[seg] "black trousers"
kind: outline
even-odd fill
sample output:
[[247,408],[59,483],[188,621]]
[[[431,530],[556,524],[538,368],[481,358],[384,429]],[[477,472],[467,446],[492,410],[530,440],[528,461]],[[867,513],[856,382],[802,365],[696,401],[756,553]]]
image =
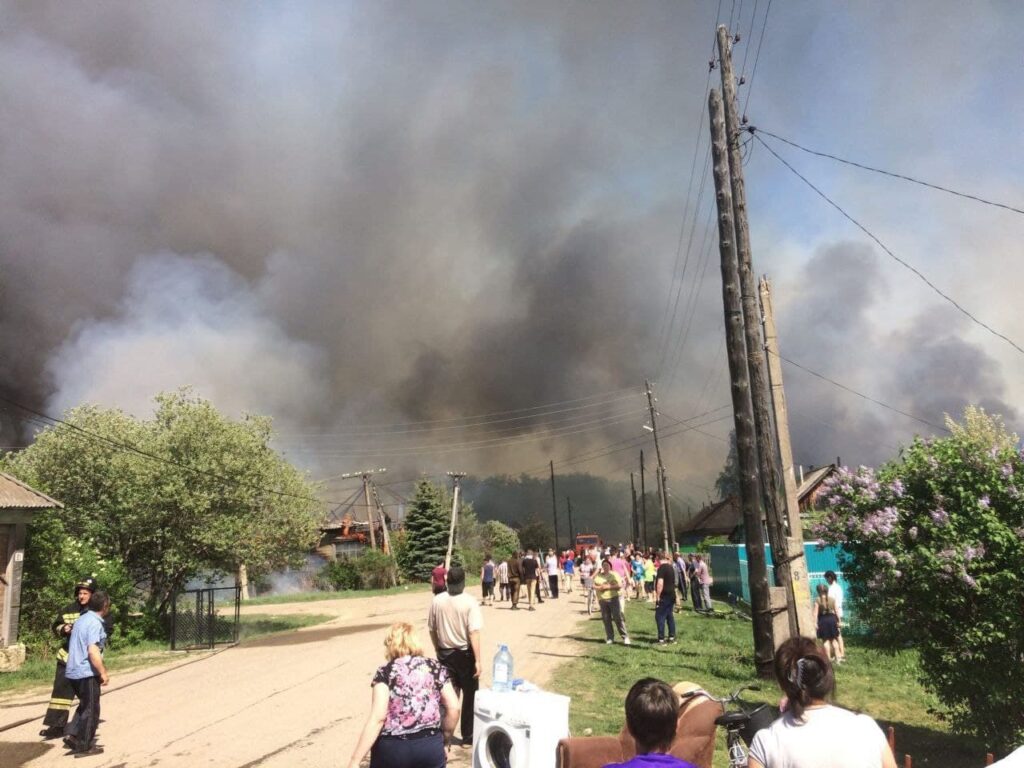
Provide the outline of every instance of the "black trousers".
[[75,693],[70,683],[65,676],[66,664],[58,661],[56,665],[56,669],[51,696],[43,723],[46,727],[63,729],[67,724],[71,707]]
[[479,680],[475,675],[475,668],[476,660],[471,647],[466,649],[438,649],[437,654],[438,659],[450,672],[453,685],[457,693],[462,693],[462,705],[460,723],[460,734],[464,743],[472,742],[473,735],[475,693],[479,687]]
[[559,577],[556,575],[548,575],[551,598],[558,598],[559,594]]
[[94,738],[100,717],[100,679],[94,676],[82,679],[68,681],[79,699],[79,705],[72,720],[66,729],[67,736],[74,736],[77,740],[79,752],[88,750]]

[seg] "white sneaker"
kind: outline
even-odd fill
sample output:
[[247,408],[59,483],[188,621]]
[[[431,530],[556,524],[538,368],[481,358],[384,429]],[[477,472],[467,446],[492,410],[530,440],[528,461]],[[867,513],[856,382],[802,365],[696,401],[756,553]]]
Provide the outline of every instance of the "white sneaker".
[[606,642],[606,644],[613,644],[613,640],[611,639],[607,639]]
[[631,645],[631,641],[629,637],[625,637],[623,640],[623,644],[626,645]]

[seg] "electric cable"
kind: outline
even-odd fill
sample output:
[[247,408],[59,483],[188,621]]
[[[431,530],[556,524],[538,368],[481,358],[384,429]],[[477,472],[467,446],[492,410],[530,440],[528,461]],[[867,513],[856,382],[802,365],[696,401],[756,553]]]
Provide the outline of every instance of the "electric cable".
[[750,132],[770,153],[825,201],[878,245],[891,258],[915,275],[938,295],[971,321],[991,334],[1007,343],[1019,353],[1024,355],[1024,349],[1016,342],[978,318],[950,296],[940,289],[918,269],[899,257],[872,232],[847,212],[783,158],[766,142],[760,138],[756,129]]

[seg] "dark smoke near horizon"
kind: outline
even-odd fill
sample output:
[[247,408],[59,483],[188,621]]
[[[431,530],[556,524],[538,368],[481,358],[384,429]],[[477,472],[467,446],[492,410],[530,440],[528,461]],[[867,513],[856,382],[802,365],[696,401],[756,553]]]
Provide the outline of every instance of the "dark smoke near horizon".
[[[55,414],[86,401],[146,414],[156,392],[188,385],[231,414],[251,411],[274,416],[285,453],[320,476],[384,464],[393,469],[512,473],[643,433],[641,383],[661,368],[658,334],[671,276],[692,151],[693,108],[703,94],[714,9],[663,3],[636,9],[620,3],[359,3],[222,4],[110,3],[75,11],[62,2],[0,3],[0,117],[0,393]],[[818,253],[779,283],[784,352],[931,419],[975,401],[1017,420],[999,362],[966,339],[958,320],[930,307],[914,312],[900,330],[880,335],[876,314],[888,284],[871,249],[841,243]],[[887,458],[915,430],[787,370],[798,462],[819,464],[838,454],[871,462]],[[717,254],[713,251],[676,378],[665,372],[660,404],[673,419],[729,403],[725,372]],[[725,441],[692,434],[667,443],[669,471],[701,499],[726,454]],[[566,402],[560,414],[526,413],[481,427],[455,430],[453,418]],[[637,458],[630,450],[565,469],[625,474]],[[0,444],[24,442],[33,428],[0,412]],[[805,33],[809,20],[780,18],[777,47]],[[841,274],[842,248],[853,253],[860,271]],[[882,355],[850,344],[868,338],[886,347]],[[720,439],[730,431],[726,420],[703,428]],[[773,267],[771,248],[757,252],[761,270]],[[428,427],[350,427],[429,421]],[[522,438],[501,451],[485,441]],[[466,443],[461,453],[430,448]],[[615,392],[588,405],[577,398]]]

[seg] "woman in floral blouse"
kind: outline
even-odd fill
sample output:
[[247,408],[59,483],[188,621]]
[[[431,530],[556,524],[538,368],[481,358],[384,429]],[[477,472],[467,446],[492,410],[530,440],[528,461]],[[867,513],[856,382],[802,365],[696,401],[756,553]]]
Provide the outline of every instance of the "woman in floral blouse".
[[348,764],[349,768],[357,768],[365,755],[370,752],[370,768],[443,768],[447,764],[445,747],[459,719],[460,709],[458,697],[450,681],[447,671],[438,661],[423,657],[423,647],[411,624],[399,621],[390,628],[385,639],[387,663],[379,668],[373,677],[371,711]]

